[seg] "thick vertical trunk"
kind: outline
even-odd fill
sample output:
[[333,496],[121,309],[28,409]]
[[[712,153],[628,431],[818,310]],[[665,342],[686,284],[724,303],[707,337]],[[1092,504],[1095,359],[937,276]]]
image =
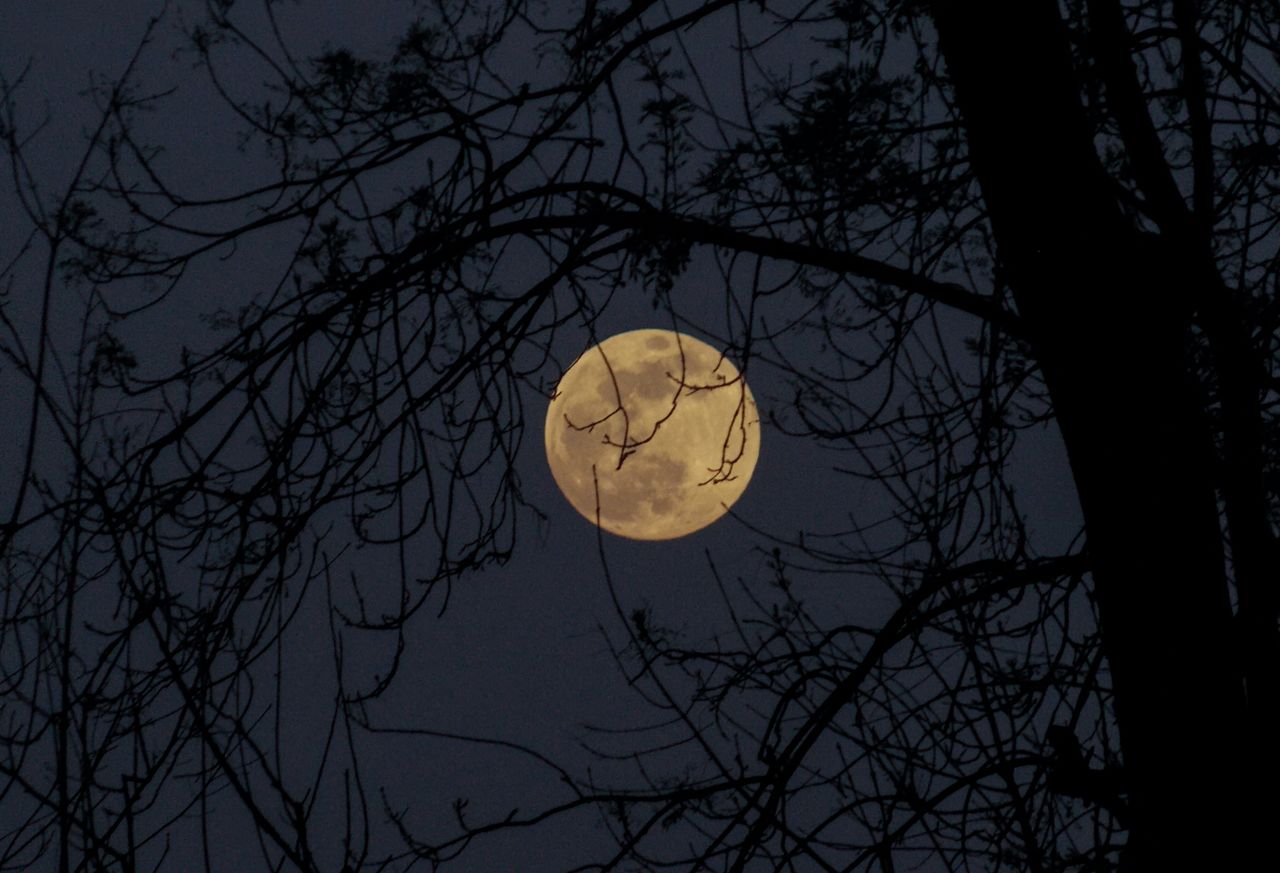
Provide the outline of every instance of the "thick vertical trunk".
[[990,213],[1000,257],[1021,314],[1030,328],[1068,451],[1086,523],[1104,639],[1112,675],[1131,814],[1126,866],[1133,870],[1228,869],[1260,835],[1249,825],[1243,793],[1248,753],[1243,733],[1245,702],[1238,655],[1233,651],[1229,596],[1213,485],[1210,435],[1189,378],[1183,351],[1193,289],[1152,237],[1138,233],[1119,211],[1098,160],[1080,103],[1062,24],[1054,0],[993,0],[981,3],[934,0],[934,15],[942,51],[967,132],[971,160]]

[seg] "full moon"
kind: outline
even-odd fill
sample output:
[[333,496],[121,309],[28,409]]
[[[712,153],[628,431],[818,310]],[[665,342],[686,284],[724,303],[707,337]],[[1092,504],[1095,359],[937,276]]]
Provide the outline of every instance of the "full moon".
[[743,493],[757,464],[760,442],[759,417],[754,399],[741,373],[721,352],[697,339],[671,330],[645,329],[616,334],[584,352],[562,377],[549,405],[544,433],[549,466],[561,491],[578,512],[611,533],[638,540],[669,540],[690,534],[718,520]]

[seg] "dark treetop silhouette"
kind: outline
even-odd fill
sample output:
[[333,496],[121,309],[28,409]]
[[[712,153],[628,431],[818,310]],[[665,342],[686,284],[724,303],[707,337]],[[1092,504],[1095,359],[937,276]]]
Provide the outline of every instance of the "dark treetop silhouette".
[[[95,79],[83,148],[69,167],[52,168],[16,28],[5,28],[3,127],[17,212],[7,230],[0,340],[7,407],[0,628],[0,869],[389,870],[417,868],[811,870],[1215,870],[1270,856],[1277,809],[1277,219],[1280,15],[1269,3],[1085,0],[543,3],[453,0],[361,6],[392,38],[364,47],[309,2],[173,4],[151,22],[123,74]],[[752,379],[783,469],[820,450],[830,469],[806,519],[761,511],[722,521],[754,570],[682,566],[678,574],[723,594],[723,611],[680,622],[677,604],[632,608],[617,594],[605,636],[636,700],[627,729],[587,731],[584,749],[550,758],[512,724],[475,724],[468,736],[541,767],[541,786],[475,813],[441,795],[391,773],[407,742],[421,756],[443,732],[395,702],[425,678],[414,656],[448,598],[487,568],[531,561],[556,496],[525,487],[529,455],[556,378],[619,311],[713,337]],[[1076,490],[1045,494],[1036,477],[1060,438]],[[592,574],[617,589],[605,538]],[[284,668],[302,653],[324,653],[303,677]],[[513,836],[516,852],[496,862],[485,847]]]

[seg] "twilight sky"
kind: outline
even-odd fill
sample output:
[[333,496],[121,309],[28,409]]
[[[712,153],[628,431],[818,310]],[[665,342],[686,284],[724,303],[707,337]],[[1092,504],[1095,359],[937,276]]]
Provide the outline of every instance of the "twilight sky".
[[[507,566],[460,579],[445,601],[437,594],[409,625],[399,679],[375,708],[384,725],[520,742],[579,774],[589,765],[608,773],[580,744],[585,724],[620,730],[654,717],[616,668],[604,638],[624,638],[593,530],[557,492],[544,459],[541,434],[547,399],[532,392],[524,398],[528,426],[516,464],[526,495],[546,516],[545,523],[522,517],[515,553]],[[763,591],[772,536],[789,541],[800,529],[820,535],[884,513],[872,489],[834,472],[852,460],[781,432],[769,422],[791,398],[785,375],[763,358],[751,364],[749,379],[762,416],[762,449],[753,481],[731,516],[681,541],[645,544],[604,535],[604,557],[623,613],[649,605],[658,619],[701,641],[727,631],[725,604],[710,566],[732,591],[739,577]],[[27,158],[47,191],[56,191],[79,158],[82,133],[96,118],[84,90],[94,76],[114,77],[124,66],[157,1],[77,2],[70,0],[8,0],[0,5],[0,72],[12,80],[30,60],[26,80],[14,97],[19,123],[28,129],[48,118]],[[383,786],[429,837],[448,829],[454,797],[468,796],[476,820],[517,808],[529,812],[566,796],[554,771],[501,747],[448,739],[386,735],[363,756],[369,783]],[[236,133],[188,56],[175,52],[177,26],[200,17],[202,4],[175,2],[142,62],[144,83],[178,89],[146,123],[145,136],[164,145],[190,191],[209,194],[253,179],[255,156],[237,151]],[[263,239],[205,264],[166,304],[130,321],[128,339],[153,360],[171,360],[178,342],[201,343],[200,313],[250,298],[271,273],[277,240]],[[304,773],[323,739],[332,665],[324,605],[315,600],[300,613],[282,667],[288,678],[284,718],[294,770]],[[411,16],[410,2],[308,2],[278,6],[288,42],[301,54],[330,44],[376,55],[395,42]],[[607,845],[592,810],[555,827],[500,835],[471,849],[458,870],[564,871]],[[1076,529],[1074,500],[1056,439],[1024,433],[1016,465],[1023,506],[1055,545]],[[672,294],[683,329],[713,343],[727,332],[724,284],[707,251],[700,251]],[[872,623],[890,605],[883,592],[853,574],[799,576],[805,602],[851,621]],[[617,292],[596,327],[601,336],[636,328],[672,326],[642,289]],[[0,256],[6,263],[20,248],[27,232],[6,174],[6,193],[0,196]],[[10,500],[22,419],[0,416],[0,497]],[[393,572],[395,555],[366,548],[345,553],[341,571],[371,579]],[[69,343],[77,329],[78,292],[64,288],[52,307],[54,338]],[[732,16],[698,30],[699,51],[727,53],[734,38]],[[217,870],[255,869],[257,847],[226,842],[214,862]],[[33,331],[39,314],[35,298],[18,287],[9,291],[10,316]],[[736,69],[710,61],[702,70],[709,93],[736,94]],[[0,389],[7,408],[25,408],[29,386],[0,369]],[[587,335],[572,326],[561,333],[557,351],[566,366],[585,347]],[[252,94],[260,74],[248,65],[227,70],[224,88]],[[353,655],[355,671],[377,672],[386,651],[375,643]],[[169,869],[182,869],[183,852],[194,852],[193,830],[177,828]],[[798,338],[792,363],[820,365],[822,351],[812,339]],[[795,41],[778,49],[779,56],[803,67],[813,46]],[[0,837],[12,826],[0,801]],[[607,747],[619,738],[595,735]]]

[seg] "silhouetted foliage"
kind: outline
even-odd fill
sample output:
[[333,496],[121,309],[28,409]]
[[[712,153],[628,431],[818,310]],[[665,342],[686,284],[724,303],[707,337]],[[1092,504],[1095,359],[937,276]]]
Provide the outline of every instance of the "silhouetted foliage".
[[[289,45],[276,21],[286,4],[210,2],[197,19],[157,18],[126,73],[94,90],[100,114],[73,180],[55,193],[33,168],[21,75],[5,83],[4,137],[31,236],[6,258],[0,351],[22,437],[8,454],[0,650],[0,869],[129,870],[162,868],[174,835],[198,834],[207,870],[227,833],[253,833],[264,870],[468,869],[468,850],[498,831],[555,827],[591,807],[616,837],[610,855],[564,860],[574,870],[1224,870],[1265,848],[1277,812],[1278,598],[1277,242],[1280,18],[1271,4],[1140,0],[571,2],[440,0],[404,5],[403,38],[383,56]],[[768,403],[773,431],[832,453],[832,487],[850,493],[845,528],[799,531],[790,519],[751,534],[769,570],[762,578],[709,576],[726,594],[723,626],[675,631],[657,610],[620,606],[609,636],[620,667],[655,715],[629,731],[588,734],[593,756],[552,762],[511,734],[500,739],[550,767],[556,785],[492,821],[457,806],[453,835],[421,834],[411,812],[361,769],[390,730],[371,705],[395,685],[411,637],[474,572],[512,560],[540,516],[514,466],[532,415],[617,294],[642,292],[675,325],[682,279],[697,262],[723,274],[723,322],[698,325],[751,371],[785,372],[789,393]],[[209,179],[184,158],[184,132],[163,127],[174,100],[154,70],[176,81],[198,77],[237,126],[244,175]],[[336,684],[315,729],[320,755],[289,765],[281,652],[302,640],[329,650]],[[1083,529],[1066,537],[1024,510],[1027,446],[1060,437],[1075,481]],[[351,571],[372,552],[394,555],[396,585]],[[185,44],[170,57],[154,46],[180,21]],[[244,299],[208,295],[233,270]],[[840,580],[842,597],[813,594],[815,580]]]

